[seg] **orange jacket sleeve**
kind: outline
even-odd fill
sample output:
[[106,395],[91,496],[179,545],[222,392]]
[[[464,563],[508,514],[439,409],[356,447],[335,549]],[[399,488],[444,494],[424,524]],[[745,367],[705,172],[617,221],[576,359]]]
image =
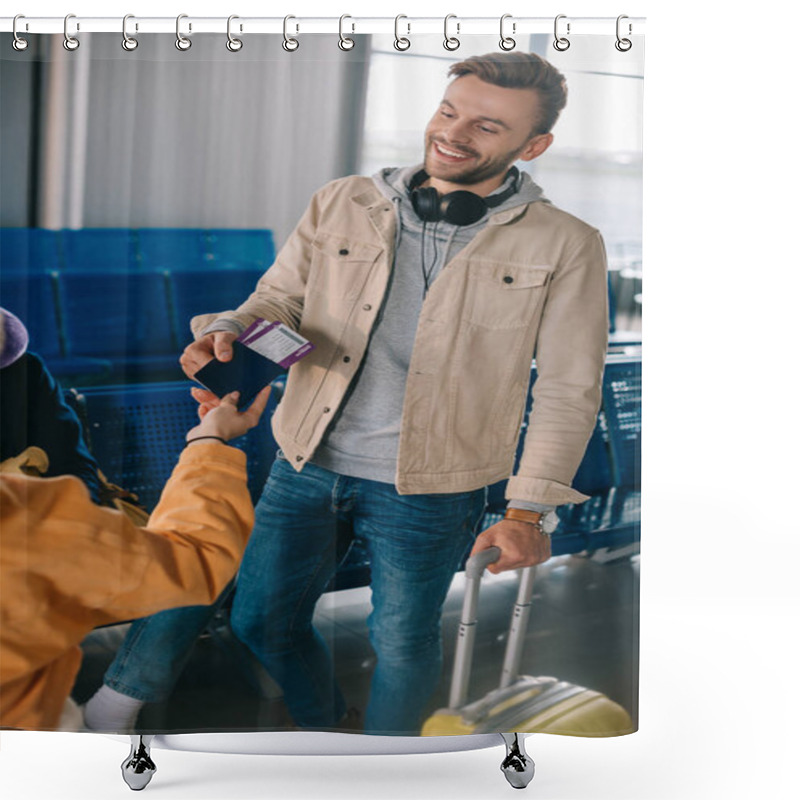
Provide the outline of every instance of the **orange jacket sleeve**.
[[217,443],[201,443],[185,449],[146,528],[137,528],[122,513],[93,504],[84,486],[74,477],[43,479],[7,474],[0,479],[0,561],[2,584],[0,599],[0,725],[7,727],[54,729],[80,663],[79,641],[96,626],[145,616],[171,607],[212,603],[235,573],[253,524],[253,509],[246,483],[246,460],[242,451]]

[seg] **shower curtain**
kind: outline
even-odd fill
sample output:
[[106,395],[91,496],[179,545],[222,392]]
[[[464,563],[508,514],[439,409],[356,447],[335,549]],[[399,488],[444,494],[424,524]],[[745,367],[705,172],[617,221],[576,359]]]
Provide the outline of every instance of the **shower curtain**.
[[[20,594],[2,593],[4,644],[29,671],[2,678],[15,686],[3,702],[10,727],[160,733],[318,730],[400,736],[539,730],[590,736],[617,736],[637,729],[641,356],[641,235],[643,42],[628,48],[613,35],[571,36],[555,48],[549,34],[494,36],[343,34],[263,34],[247,36],[233,22],[231,35],[151,33],[122,48],[119,33],[76,34],[72,50],[60,35],[30,36],[28,48],[15,50],[10,33],[1,36],[0,306],[4,309],[3,440],[35,410],[40,387],[10,371],[35,359],[73,440],[27,437],[17,452],[2,452],[8,481],[21,481],[18,455],[35,445],[50,457],[63,447],[86,449],[97,494],[84,502],[152,513],[197,421],[198,396],[178,359],[194,339],[228,331],[234,339],[257,318],[278,321],[315,347],[276,381],[259,424],[231,444],[247,457],[233,515],[255,513],[249,544],[223,579],[213,555],[167,573],[171,591],[151,587],[161,569],[131,559],[128,541],[104,516],[93,536],[124,541],[99,581],[85,535],[64,568],[27,574],[38,541],[29,530],[18,553],[4,540],[3,562]],[[170,522],[147,536],[200,536],[226,499],[214,459],[241,458],[210,440],[193,481],[188,522],[168,495]],[[474,582],[463,568],[467,557],[495,544],[505,559],[485,573],[476,619],[462,618],[462,601]],[[227,586],[212,605],[188,604],[186,590],[212,575]],[[526,563],[538,561],[530,602],[523,596],[508,626]],[[85,491],[69,468],[34,473],[72,483],[64,491]],[[512,676],[501,677],[508,640],[518,649]],[[67,723],[54,712],[67,698],[81,710]],[[457,641],[473,636],[472,653],[457,655]],[[148,603],[152,592],[164,594],[163,611]],[[25,494],[3,495],[7,513]],[[120,611],[122,587],[134,603]],[[6,344],[23,342],[5,361]],[[464,685],[455,703],[452,680]]]

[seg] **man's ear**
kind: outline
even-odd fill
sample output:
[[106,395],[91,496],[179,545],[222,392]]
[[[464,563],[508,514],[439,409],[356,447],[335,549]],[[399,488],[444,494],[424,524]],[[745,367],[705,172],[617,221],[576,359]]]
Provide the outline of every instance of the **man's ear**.
[[518,157],[520,160],[527,161],[533,160],[543,154],[549,147],[552,143],[554,138],[550,132],[545,134],[539,134],[531,138],[525,146],[522,152]]

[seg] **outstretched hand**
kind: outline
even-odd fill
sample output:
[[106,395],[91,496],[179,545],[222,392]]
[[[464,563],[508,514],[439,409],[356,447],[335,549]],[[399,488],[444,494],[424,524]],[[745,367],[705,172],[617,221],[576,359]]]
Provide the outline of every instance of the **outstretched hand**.
[[202,420],[208,412],[220,405],[220,398],[209,390],[198,387],[192,387],[190,390],[193,398],[198,402],[198,415]]
[[239,437],[258,424],[265,407],[272,387],[268,386],[260,391],[246,411],[239,411],[236,405],[239,395],[238,391],[226,395],[220,400],[211,393],[205,392],[212,398],[205,402],[201,402],[198,411],[200,423],[189,431],[186,436],[187,441],[200,437],[207,436],[219,437],[227,441]]

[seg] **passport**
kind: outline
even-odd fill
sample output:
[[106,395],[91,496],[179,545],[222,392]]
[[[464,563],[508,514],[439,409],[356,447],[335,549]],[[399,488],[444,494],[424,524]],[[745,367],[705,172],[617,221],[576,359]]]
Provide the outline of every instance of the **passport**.
[[288,368],[314,349],[313,344],[281,323],[266,323],[262,320],[256,320],[233,344],[231,361],[223,362],[215,358],[195,373],[194,380],[219,397],[234,391],[240,391],[240,396],[237,405],[239,409],[246,408],[259,392],[276,378],[286,372]]

